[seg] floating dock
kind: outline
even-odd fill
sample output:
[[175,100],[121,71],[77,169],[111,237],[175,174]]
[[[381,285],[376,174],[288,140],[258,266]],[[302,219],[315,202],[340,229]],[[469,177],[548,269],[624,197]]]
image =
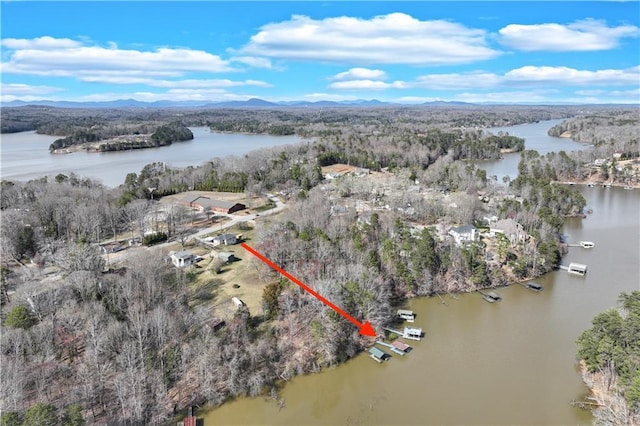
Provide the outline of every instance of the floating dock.
[[382,341],[377,341],[376,343],[380,345],[388,348],[393,352],[402,356],[409,352],[412,348],[408,345],[398,340],[396,340],[390,344]]
[[571,262],[568,267],[560,264],[559,268],[565,270],[570,273],[573,274],[582,276],[586,275],[587,271],[587,265],[578,263]]
[[378,348],[374,347],[373,347],[369,349],[369,351],[370,357],[379,363],[382,363],[389,355],[387,354],[383,351]]
[[525,286],[529,289],[533,290],[534,291],[539,291],[543,290],[543,286],[535,282],[530,282],[525,284]]
[[573,247],[591,248],[595,247],[595,243],[594,243],[590,241],[581,241],[577,244],[568,244],[568,246]]
[[484,300],[490,303],[493,303],[497,301],[501,301],[502,299],[500,295],[495,292],[492,292],[486,293],[482,291],[478,290],[478,292],[482,295]]
[[401,309],[397,310],[397,317],[406,321],[412,323],[415,321],[415,313],[410,310]]
[[404,331],[400,331],[388,328],[383,328],[388,331],[396,334],[403,338],[420,341],[423,335],[423,332],[421,328],[405,327]]

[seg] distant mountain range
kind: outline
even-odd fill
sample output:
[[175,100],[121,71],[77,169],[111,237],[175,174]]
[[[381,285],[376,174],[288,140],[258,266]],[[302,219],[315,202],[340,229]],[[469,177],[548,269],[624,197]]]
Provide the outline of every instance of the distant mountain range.
[[28,102],[19,100],[0,103],[0,107],[17,107],[30,105],[35,106],[43,106],[65,108],[192,108],[245,108],[249,107],[266,108],[289,107],[348,107],[361,106],[365,107],[380,106],[413,106],[417,105],[440,106],[454,106],[475,105],[470,103],[460,102],[436,101],[419,104],[401,104],[374,100],[334,101],[318,101],[314,102],[302,101],[272,102],[256,98],[252,98],[245,101],[208,102],[204,101],[171,101],[167,100],[151,102],[143,102],[132,99],[96,102],[81,102],[41,100]]

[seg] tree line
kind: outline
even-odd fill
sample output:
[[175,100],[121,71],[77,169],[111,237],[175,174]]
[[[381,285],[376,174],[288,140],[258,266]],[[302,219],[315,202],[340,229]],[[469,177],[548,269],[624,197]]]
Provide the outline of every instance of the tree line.
[[592,321],[592,326],[581,334],[577,341],[577,358],[583,361],[586,369],[583,374],[586,383],[594,390],[594,398],[598,405],[593,411],[596,423],[601,424],[639,424],[640,418],[640,290],[629,293],[622,293],[619,298],[619,308],[606,311],[595,316]]

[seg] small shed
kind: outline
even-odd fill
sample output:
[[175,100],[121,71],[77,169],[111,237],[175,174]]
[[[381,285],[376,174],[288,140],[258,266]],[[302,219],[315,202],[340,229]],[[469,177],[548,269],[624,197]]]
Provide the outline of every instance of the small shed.
[[234,255],[233,253],[229,252],[222,252],[218,253],[218,258],[222,260],[226,263],[230,263],[236,261],[234,260],[238,260]]
[[235,306],[238,308],[245,306],[245,304],[242,300],[237,297],[233,296],[235,297],[232,297],[232,300]]

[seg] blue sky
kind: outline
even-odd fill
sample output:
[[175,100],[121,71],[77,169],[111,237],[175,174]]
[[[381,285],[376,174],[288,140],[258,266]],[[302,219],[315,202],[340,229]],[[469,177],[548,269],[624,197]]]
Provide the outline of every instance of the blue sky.
[[1,101],[45,99],[83,101],[103,101],[119,99],[197,101],[243,100],[256,97],[272,101],[376,99],[404,103],[418,103],[436,100],[478,102],[535,103],[640,103],[640,2],[483,2],[382,1],[374,2],[241,2],[37,2],[1,1]]

